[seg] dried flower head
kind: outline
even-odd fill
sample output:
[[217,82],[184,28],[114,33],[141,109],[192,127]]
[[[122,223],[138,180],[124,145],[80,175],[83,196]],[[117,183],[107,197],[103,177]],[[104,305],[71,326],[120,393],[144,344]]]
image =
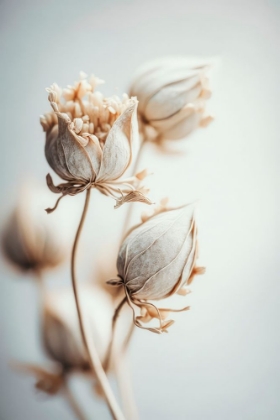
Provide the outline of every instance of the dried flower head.
[[2,236],[2,246],[4,254],[10,262],[22,271],[29,271],[38,272],[50,268],[55,267],[62,262],[67,253],[67,248],[64,240],[60,234],[61,226],[58,220],[53,220],[51,224],[47,216],[43,210],[44,207],[42,203],[46,197],[46,192],[34,185],[26,184],[22,190],[16,207],[10,216],[5,226]]
[[[159,308],[149,301],[164,299],[176,293],[184,295],[189,292],[187,287],[191,282],[195,274],[200,274],[204,272],[204,268],[197,268],[196,261],[198,254],[197,227],[195,219],[195,205],[188,205],[168,211],[163,204],[161,212],[157,209],[154,216],[146,217],[146,221],[132,229],[123,242],[120,248],[117,261],[118,276],[120,280],[110,280],[109,284],[116,285],[123,284],[128,303],[133,309],[135,325],[144,329],[142,323],[148,322],[155,318],[159,320],[160,324],[158,328],[144,328],[157,333],[165,332],[174,321],[166,319],[171,311],[177,312],[189,309],[189,306],[177,311],[165,308]],[[142,315],[136,317],[133,305],[139,306]]]
[[[44,309],[43,328],[42,332],[44,345],[48,353],[53,360],[60,363],[64,371],[75,370],[84,371],[89,370],[89,364],[86,357],[79,327],[77,313],[74,300],[73,292],[70,288],[51,292],[46,296],[44,304]],[[89,333],[94,340],[101,361],[104,360],[106,349],[110,340],[112,308],[111,299],[104,291],[96,287],[84,285],[79,287],[79,294],[84,316]]]
[[210,66],[205,62],[198,62],[198,60],[191,60],[184,57],[167,57],[146,63],[138,71],[130,88],[130,94],[137,97],[139,101],[138,111],[140,123],[140,127],[144,135],[144,139],[159,141],[165,139],[181,139],[198,127],[205,127],[211,122],[212,117],[205,114],[205,105],[206,101],[211,95],[208,85],[207,72]]
[[75,195],[89,188],[96,188],[102,193],[113,198],[117,201],[117,207],[126,201],[141,201],[150,202],[144,195],[140,185],[140,180],[137,175],[127,179],[119,180],[132,162],[132,153],[138,138],[137,109],[137,98],[130,98],[124,94],[122,99],[115,95],[106,99],[99,91],[95,91],[96,86],[100,85],[103,81],[93,76],[88,80],[85,74],[81,73],[81,80],[63,90],[55,84],[47,89],[49,102],[54,110],[40,117],[40,122],[46,134],[45,156],[52,169],[66,182],[54,187],[51,175],[47,175],[47,183],[52,192],[64,195]]

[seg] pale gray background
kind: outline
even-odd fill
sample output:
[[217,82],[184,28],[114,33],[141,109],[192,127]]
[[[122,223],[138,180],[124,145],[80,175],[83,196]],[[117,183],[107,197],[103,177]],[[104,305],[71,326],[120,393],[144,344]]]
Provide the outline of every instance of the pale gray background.
[[[168,54],[183,54],[220,57],[211,83],[214,93],[208,107],[216,116],[216,120],[209,128],[195,132],[188,141],[186,156],[158,155],[152,147],[146,151],[143,167],[148,165],[156,175],[150,180],[154,199],[169,194],[175,201],[200,199],[201,260],[207,267],[207,274],[194,282],[192,295],[186,299],[193,307],[189,313],[178,315],[169,335],[157,336],[140,330],[135,334],[130,353],[134,386],[141,419],[214,420],[275,420],[280,418],[279,383],[279,206],[279,85],[280,64],[279,50],[280,4],[278,0],[204,1],[191,0],[81,1],[2,1],[0,5],[1,99],[1,220],[3,220],[17,193],[22,178],[29,173],[43,182],[48,169],[43,153],[44,138],[37,115],[49,109],[44,88],[55,81],[63,86],[76,80],[79,71],[92,72],[107,81],[104,91],[109,94],[118,86],[120,93],[125,89],[132,72],[145,60]],[[31,281],[24,281],[2,264],[0,288],[1,350],[0,419],[4,420],[71,419],[72,414],[61,398],[47,399],[34,394],[32,379],[18,375],[7,367],[9,360],[44,361],[38,338],[38,307],[36,290]],[[113,211],[113,202],[95,193],[91,210],[92,226],[88,219],[87,236],[89,242],[85,259],[89,265],[102,246],[118,237],[124,210]],[[107,411],[101,404],[90,401],[90,390],[81,383],[75,383],[81,400],[85,403],[90,419],[109,419]],[[65,210],[80,204],[80,197],[66,199],[60,208]],[[67,268],[60,275],[69,280]]]

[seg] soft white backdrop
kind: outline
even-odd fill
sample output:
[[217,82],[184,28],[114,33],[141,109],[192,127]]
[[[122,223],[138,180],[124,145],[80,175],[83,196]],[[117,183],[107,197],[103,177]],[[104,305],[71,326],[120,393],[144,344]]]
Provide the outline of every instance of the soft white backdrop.
[[[279,222],[277,209],[279,205],[279,78],[280,64],[279,49],[280,5],[278,0],[214,1],[204,0],[66,1],[2,0],[0,4],[1,102],[1,217],[3,221],[16,196],[22,179],[27,175],[33,175],[43,183],[48,167],[43,154],[44,137],[37,117],[48,109],[45,87],[55,81],[63,86],[76,80],[80,69],[106,79],[104,93],[124,92],[133,71],[146,60],[168,54],[182,54],[221,57],[212,78],[213,97],[207,107],[217,118],[207,129],[196,131],[186,142],[186,155],[159,155],[153,147],[148,148],[142,162],[156,173],[150,180],[154,199],[167,195],[178,201],[200,199],[201,260],[207,267],[207,273],[194,282],[192,295],[186,299],[192,304],[192,311],[178,316],[168,335],[158,336],[138,330],[134,337],[130,353],[133,381],[141,419],[214,420],[276,420],[280,417],[279,386]],[[11,359],[39,362],[44,359],[38,337],[38,307],[36,291],[31,281],[21,279],[2,263],[0,284],[1,354],[0,420],[70,419],[72,414],[61,398],[47,399],[34,394],[31,379],[17,375],[7,366]],[[80,261],[88,267],[84,276],[90,275],[94,258],[100,256],[106,244],[117,242],[125,209],[113,211],[113,202],[94,193],[82,246],[84,251]],[[81,383],[75,383],[80,399],[86,406],[90,419],[108,419],[109,415],[99,402],[90,403],[90,390]],[[72,212],[82,204],[81,197],[65,198],[60,209]],[[58,281],[70,281],[66,267],[56,277]],[[142,209],[140,204],[134,216]]]

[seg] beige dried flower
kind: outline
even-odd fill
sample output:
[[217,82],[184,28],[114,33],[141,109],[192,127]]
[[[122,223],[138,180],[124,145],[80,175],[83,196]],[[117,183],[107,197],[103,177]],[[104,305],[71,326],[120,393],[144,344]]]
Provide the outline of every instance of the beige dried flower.
[[[81,80],[63,90],[55,84],[47,89],[49,102],[54,110],[40,117],[40,122],[46,134],[45,156],[50,166],[66,182],[54,187],[51,175],[47,175],[47,183],[52,192],[62,194],[61,198],[65,195],[75,195],[89,188],[96,188],[102,193],[118,201],[116,207],[127,201],[143,201],[150,204],[150,200],[145,197],[140,185],[140,180],[137,175],[126,179],[120,179],[129,166],[132,160],[132,153],[138,140],[137,107],[138,101],[134,98],[130,98],[125,94],[121,100],[117,95],[107,98],[94,89],[103,81],[93,76],[88,80],[85,74],[81,73]],[[48,209],[49,212],[55,209]]]
[[[204,272],[204,268],[196,267],[196,260],[198,255],[197,228],[195,217],[195,205],[188,205],[168,211],[164,202],[160,213],[158,208],[154,216],[146,217],[146,221],[132,229],[124,240],[120,248],[117,261],[118,276],[120,280],[112,280],[107,283],[114,285],[124,285],[127,301],[133,310],[135,326],[159,333],[164,332],[174,321],[166,319],[171,311],[179,312],[189,309],[189,306],[177,311],[166,308],[159,308],[149,301],[164,299],[176,293],[182,295],[189,293],[187,287],[191,282],[195,274],[200,274]],[[142,324],[150,321],[155,317],[161,322],[158,328],[145,328]],[[140,307],[141,315],[136,318],[133,305]]]
[[10,216],[5,226],[2,236],[2,248],[5,255],[10,262],[22,271],[32,270],[35,274],[49,268],[55,267],[63,261],[67,253],[67,248],[63,236],[59,234],[61,227],[59,220],[53,220],[51,224],[47,216],[43,211],[44,207],[42,203],[46,197],[46,192],[32,183],[27,184],[23,187],[16,207]]
[[205,127],[211,122],[212,117],[205,114],[205,105],[206,101],[211,95],[208,85],[208,79],[206,75],[210,67],[208,63],[195,60],[191,60],[185,57],[167,57],[149,62],[142,66],[136,74],[130,88],[130,94],[137,97],[139,101],[138,111],[140,123],[140,127],[144,135],[144,139],[159,141],[165,139],[180,139],[186,136],[198,127]]
[[[88,361],[86,357],[79,326],[76,308],[74,300],[73,292],[70,288],[49,292],[46,296],[44,304],[44,314],[42,330],[44,346],[47,352],[53,360],[61,364],[63,371],[75,370],[82,371],[90,370]],[[100,288],[84,285],[79,287],[79,295],[82,309],[89,333],[93,338],[101,361],[104,360],[106,351],[110,338],[112,313],[113,309],[110,297]]]

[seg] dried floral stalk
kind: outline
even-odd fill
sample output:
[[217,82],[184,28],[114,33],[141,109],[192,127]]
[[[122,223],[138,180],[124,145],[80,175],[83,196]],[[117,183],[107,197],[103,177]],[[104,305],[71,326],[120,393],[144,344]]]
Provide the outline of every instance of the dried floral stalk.
[[90,188],[86,192],[86,198],[83,212],[73,245],[71,260],[71,273],[72,283],[75,300],[82,339],[90,365],[104,394],[107,404],[112,416],[116,420],[124,420],[124,417],[119,407],[112,391],[107,377],[104,371],[94,344],[93,341],[88,339],[84,320],[80,303],[75,270],[75,259],[78,242],[88,208],[90,196]]
[[135,402],[129,373],[129,368],[127,362],[127,354],[122,354],[119,358],[118,362],[116,366],[116,375],[121,396],[123,408],[127,419],[132,420],[138,420],[139,417],[138,414]]
[[[127,211],[124,222],[121,236],[121,240],[123,239],[127,230],[130,225],[132,215],[133,211],[133,205],[131,202],[128,206]],[[134,163],[132,173],[138,173],[139,168],[143,152],[145,142],[143,141],[141,141],[139,149]]]
[[77,401],[71,389],[67,380],[65,380],[63,384],[63,393],[68,403],[71,408],[77,419],[82,420],[87,420],[87,418]]

